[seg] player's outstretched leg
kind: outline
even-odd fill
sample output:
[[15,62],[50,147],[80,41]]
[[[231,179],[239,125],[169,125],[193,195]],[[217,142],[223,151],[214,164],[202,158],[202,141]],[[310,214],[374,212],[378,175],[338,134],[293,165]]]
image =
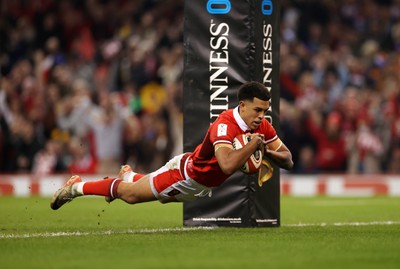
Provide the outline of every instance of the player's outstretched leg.
[[91,195],[116,197],[119,184],[123,181],[118,178],[110,178],[99,180],[83,182],[79,176],[72,176],[65,185],[56,192],[53,197],[51,203],[51,208],[55,210],[59,209],[60,207],[76,198],[76,197],[84,195]]
[[66,203],[67,203],[71,201],[76,197],[81,195],[77,193],[72,188],[73,184],[77,183],[82,182],[81,178],[77,175],[73,175],[58,191],[56,191],[51,201],[50,205],[53,210],[57,210],[58,209]]

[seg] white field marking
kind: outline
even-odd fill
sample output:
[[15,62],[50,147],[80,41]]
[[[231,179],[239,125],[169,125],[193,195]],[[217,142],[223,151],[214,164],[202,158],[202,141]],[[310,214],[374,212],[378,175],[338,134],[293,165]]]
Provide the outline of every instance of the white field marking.
[[[36,238],[62,237],[71,236],[86,236],[109,235],[132,234],[149,234],[158,233],[179,232],[183,232],[201,230],[211,230],[219,228],[217,227],[184,227],[182,228],[176,228],[154,229],[131,230],[121,231],[115,231],[87,232],[60,232],[44,233],[22,234],[0,234],[0,239],[13,239]],[[327,223],[308,223],[288,224],[284,224],[280,226],[287,227],[316,227],[339,226],[359,226],[382,225],[400,225],[400,221],[373,221],[371,222],[349,222]]]
[[123,231],[111,231],[113,230],[94,232],[58,232],[23,234],[0,234],[0,239],[11,239],[32,238],[45,238],[54,237],[77,236],[86,236],[109,235],[132,234],[145,234],[177,232],[183,232],[201,230],[211,230],[216,227],[184,227],[182,228],[175,228],[155,229],[151,229],[131,230],[131,229]]
[[400,225],[400,221],[374,221],[370,222],[347,222],[327,223],[307,223],[289,224],[285,224],[281,226],[292,227],[314,227],[319,226],[317,227],[332,226],[361,226],[380,225]]

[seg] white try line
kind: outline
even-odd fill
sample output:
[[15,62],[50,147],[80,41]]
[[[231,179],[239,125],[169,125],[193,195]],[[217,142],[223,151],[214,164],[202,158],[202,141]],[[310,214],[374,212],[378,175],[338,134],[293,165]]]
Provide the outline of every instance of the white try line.
[[215,227],[182,227],[180,228],[175,228],[153,229],[127,230],[123,231],[114,231],[108,230],[110,231],[88,232],[53,232],[43,233],[21,234],[0,234],[0,239],[11,239],[32,238],[42,238],[55,237],[78,236],[84,236],[109,235],[132,234],[147,234],[160,233],[179,232],[183,232],[201,230],[211,230]]
[[[110,235],[133,234],[152,234],[159,233],[182,232],[187,232],[201,230],[212,230],[218,227],[179,227],[177,228],[153,229],[127,230],[123,231],[113,231],[85,232],[61,232],[21,234],[0,234],[0,239],[13,239],[36,238],[62,237],[73,236],[85,236]],[[370,222],[348,222],[326,223],[308,223],[288,224],[284,224],[280,226],[284,227],[318,227],[341,226],[360,226],[383,225],[400,225],[400,221],[374,221]]]

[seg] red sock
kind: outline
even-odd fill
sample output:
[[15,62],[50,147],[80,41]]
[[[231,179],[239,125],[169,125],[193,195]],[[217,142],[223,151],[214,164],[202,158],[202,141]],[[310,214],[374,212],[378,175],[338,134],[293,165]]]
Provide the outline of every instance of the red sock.
[[90,181],[86,182],[83,186],[83,193],[86,195],[94,195],[107,196],[115,198],[116,196],[117,190],[119,183],[123,181],[122,180],[115,178],[109,178],[107,179],[94,181]]

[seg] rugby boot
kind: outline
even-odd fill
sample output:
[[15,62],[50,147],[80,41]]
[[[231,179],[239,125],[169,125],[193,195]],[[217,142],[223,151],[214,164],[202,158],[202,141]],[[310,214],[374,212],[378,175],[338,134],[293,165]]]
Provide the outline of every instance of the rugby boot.
[[70,202],[76,197],[80,195],[77,195],[73,194],[72,188],[73,184],[77,183],[82,182],[82,180],[79,175],[74,175],[58,190],[54,194],[50,205],[53,210],[57,210],[58,209],[65,204]]

